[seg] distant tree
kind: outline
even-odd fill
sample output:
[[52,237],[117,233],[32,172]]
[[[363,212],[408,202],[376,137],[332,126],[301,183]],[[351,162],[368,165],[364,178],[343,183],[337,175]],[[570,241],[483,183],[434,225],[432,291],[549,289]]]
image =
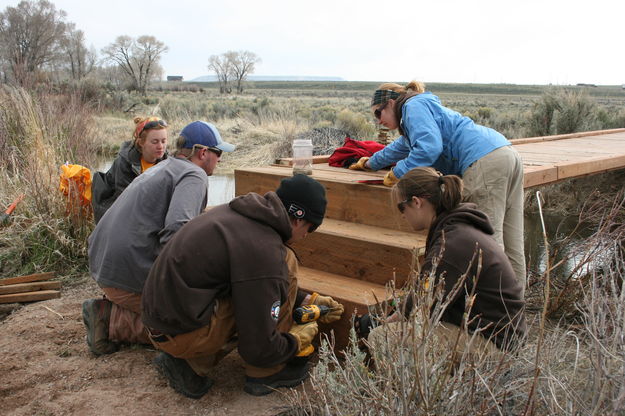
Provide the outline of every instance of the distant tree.
[[102,53],[107,61],[111,62],[119,66],[129,79],[131,87],[145,95],[150,82],[153,80],[154,76],[161,73],[159,61],[163,53],[167,52],[168,48],[164,43],[159,41],[153,36],[144,35],[136,39],[124,35],[119,37],[110,45],[102,49]]
[[229,81],[233,75],[233,70],[231,62],[225,54],[220,55],[211,55],[208,60],[208,69],[216,74],[219,83],[220,93],[230,93],[231,89],[229,86]]
[[229,51],[224,54],[229,62],[232,70],[232,74],[236,82],[236,88],[238,93],[243,93],[243,83],[247,78],[248,75],[253,73],[255,69],[255,64],[260,63],[261,59],[254,53],[250,51]]
[[45,0],[31,1],[23,0],[15,7],[7,7],[0,15],[0,57],[2,61],[4,75],[7,80],[12,80],[23,86],[30,84],[35,80],[38,72],[57,61],[62,57],[61,47],[66,31],[65,12],[57,9],[51,2]]
[[75,29],[75,25],[72,23],[67,24],[67,31],[62,43],[62,47],[65,57],[65,66],[71,79],[78,80],[83,78],[94,70],[97,60],[97,53],[94,47],[88,49],[85,45],[84,35],[83,31]]

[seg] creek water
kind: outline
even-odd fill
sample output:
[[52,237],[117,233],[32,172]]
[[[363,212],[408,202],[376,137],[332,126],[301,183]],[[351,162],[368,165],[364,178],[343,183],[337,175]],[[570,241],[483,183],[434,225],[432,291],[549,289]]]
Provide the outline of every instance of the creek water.
[[[584,257],[582,250],[587,238],[591,236],[594,230],[590,225],[582,223],[578,225],[579,220],[577,216],[567,216],[563,217],[559,215],[545,214],[544,219],[548,246],[548,250],[552,255],[551,263],[552,265],[564,260],[561,266],[557,269],[556,274],[565,276],[573,272]],[[539,213],[526,213],[524,226],[525,254],[528,269],[532,275],[540,275],[544,273],[547,267],[548,255],[545,245]],[[587,265],[591,267],[602,260],[598,258]],[[583,271],[577,271],[575,275],[579,275]]]

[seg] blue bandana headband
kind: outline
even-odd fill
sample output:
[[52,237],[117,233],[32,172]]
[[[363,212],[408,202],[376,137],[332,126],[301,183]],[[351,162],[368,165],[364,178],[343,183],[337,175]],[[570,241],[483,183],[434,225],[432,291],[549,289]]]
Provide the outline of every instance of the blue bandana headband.
[[390,90],[376,90],[374,93],[371,103],[371,106],[378,105],[386,102],[390,99],[396,99],[398,98],[400,94],[394,91]]

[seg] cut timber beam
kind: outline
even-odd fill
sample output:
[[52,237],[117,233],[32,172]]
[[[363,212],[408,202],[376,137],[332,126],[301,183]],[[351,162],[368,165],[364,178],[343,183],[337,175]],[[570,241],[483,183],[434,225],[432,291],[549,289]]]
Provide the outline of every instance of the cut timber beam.
[[27,302],[38,301],[56,298],[60,298],[60,292],[57,290],[42,290],[40,291],[0,295],[0,303],[10,303]]
[[7,285],[0,286],[0,295],[17,293],[28,292],[32,292],[44,290],[51,290],[60,289],[62,283],[58,281],[52,281],[50,282],[38,282]]
[[391,280],[396,279],[397,285],[401,286],[415,267],[418,257],[423,255],[426,236],[415,232],[407,232],[385,228],[330,219],[325,219],[317,231],[310,234],[304,239],[292,244],[303,266],[356,279],[384,285]]
[[[325,217],[327,218],[405,231],[411,231],[409,226],[396,215],[389,215],[389,211],[395,213],[396,209],[391,202],[391,188],[381,185],[373,185],[357,183],[357,180],[373,179],[383,179],[383,174],[362,173],[340,168],[334,168],[330,170],[315,168],[311,177],[320,182],[326,189],[326,196],[328,203]],[[279,186],[281,179],[292,176],[292,170],[285,167],[268,167],[270,168],[235,169],[235,195],[242,195],[252,192],[263,194],[269,191],[275,191]]]
[[0,279],[0,285],[10,285],[14,284],[40,281],[49,280],[55,277],[53,272],[47,272],[45,273],[41,273],[22,276],[7,278]]

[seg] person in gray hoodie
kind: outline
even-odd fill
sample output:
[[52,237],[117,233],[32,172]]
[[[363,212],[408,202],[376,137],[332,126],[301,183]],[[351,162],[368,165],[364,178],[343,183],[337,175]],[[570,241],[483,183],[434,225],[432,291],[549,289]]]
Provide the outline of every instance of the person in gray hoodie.
[[143,320],[150,333],[153,344],[163,352],[155,358],[155,365],[176,391],[188,397],[201,398],[214,383],[208,376],[219,360],[236,347],[245,362],[246,381],[243,390],[252,395],[268,394],[278,387],[292,387],[302,382],[308,374],[307,364],[294,356],[308,347],[317,332],[317,322],[295,326],[292,317],[293,306],[305,304],[325,305],[333,310],[318,321],[328,323],[339,319],[344,307],[330,297],[300,292],[297,286],[297,259],[288,245],[304,238],[322,223],[326,207],[325,190],[320,183],[305,175],[296,175],[282,180],[278,190],[261,195],[252,193],[237,197],[228,204],[217,206],[187,223],[167,244],[154,264],[145,285],[142,302]]
[[83,319],[87,332],[87,343],[91,351],[97,355],[111,353],[117,350],[120,342],[151,344],[141,320],[141,294],[151,266],[165,243],[187,222],[202,212],[207,204],[208,178],[215,169],[223,151],[233,151],[235,146],[223,141],[214,126],[206,122],[196,121],[186,126],[181,132],[177,144],[176,155],[161,162],[136,178],[105,213],[88,239],[89,269],[92,277],[102,289],[105,295],[104,299],[89,299],[83,303]]

